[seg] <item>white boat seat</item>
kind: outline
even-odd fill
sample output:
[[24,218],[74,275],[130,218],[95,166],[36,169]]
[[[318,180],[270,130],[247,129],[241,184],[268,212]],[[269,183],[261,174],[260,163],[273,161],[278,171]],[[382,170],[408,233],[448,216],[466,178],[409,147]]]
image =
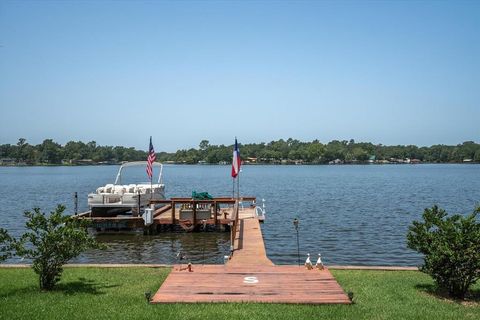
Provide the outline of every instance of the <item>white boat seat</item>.
[[125,188],[122,186],[119,187],[119,186],[115,187],[114,188],[113,192],[114,194],[123,195],[125,192]]

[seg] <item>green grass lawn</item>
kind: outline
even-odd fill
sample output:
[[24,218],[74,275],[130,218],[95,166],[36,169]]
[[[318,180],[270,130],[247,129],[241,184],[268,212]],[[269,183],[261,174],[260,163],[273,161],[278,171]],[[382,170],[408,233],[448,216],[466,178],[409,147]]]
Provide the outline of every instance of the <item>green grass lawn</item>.
[[[246,303],[224,304],[190,304],[150,305],[145,302],[144,291],[155,293],[170,270],[163,268],[67,268],[56,290],[49,292],[40,292],[37,285],[37,276],[29,269],[0,269],[0,319],[225,319],[331,319],[480,319],[480,304],[477,300],[466,305],[440,298],[431,293],[433,286],[428,276],[416,271],[369,271],[333,270],[332,272],[345,290],[354,292],[355,305],[291,305]],[[480,291],[480,285],[474,286],[474,292],[478,298]]]

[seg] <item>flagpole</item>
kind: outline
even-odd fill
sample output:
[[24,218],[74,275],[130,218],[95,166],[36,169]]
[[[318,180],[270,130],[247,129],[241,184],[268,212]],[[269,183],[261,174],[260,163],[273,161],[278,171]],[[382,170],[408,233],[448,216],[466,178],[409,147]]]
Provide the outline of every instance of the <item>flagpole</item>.
[[235,141],[237,149],[238,165],[237,183],[237,202],[239,202],[240,198],[240,193],[239,184],[240,180],[241,164],[241,160],[240,155],[238,149],[237,139],[235,136]]
[[[232,199],[236,198],[235,197],[235,182],[236,176],[233,176],[233,174],[232,175]],[[236,144],[234,144],[234,156],[232,160],[232,171],[233,169],[233,163],[235,156],[235,150]],[[236,138],[235,136],[235,140],[236,142]],[[232,172],[233,173],[233,170]]]
[[[153,198],[153,188],[152,183],[153,177],[154,167],[154,163],[152,163],[152,169],[151,167],[152,173],[150,177],[150,186],[151,184],[150,193],[150,200],[154,199]],[[150,137],[150,144],[151,142],[151,135]]]
[[156,158],[156,157],[152,142],[152,136],[150,136],[149,151],[148,150],[147,165],[147,173],[150,179],[150,200],[154,199],[153,198],[153,181],[154,165]]
[[152,165],[152,176],[150,178],[150,184],[151,186],[150,191],[151,189],[150,194],[151,194],[150,198],[151,198],[150,200],[154,199],[153,198],[153,188],[152,184],[153,170],[153,163]]
[[239,202],[240,198],[240,191],[239,187],[240,175],[240,170],[237,176],[237,199]]

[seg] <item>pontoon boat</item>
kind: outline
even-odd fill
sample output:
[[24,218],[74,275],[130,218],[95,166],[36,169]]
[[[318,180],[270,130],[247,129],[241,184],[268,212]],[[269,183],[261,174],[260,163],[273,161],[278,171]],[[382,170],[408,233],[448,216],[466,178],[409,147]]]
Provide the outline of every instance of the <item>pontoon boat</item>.
[[147,161],[138,161],[136,162],[127,162],[120,167],[114,183],[99,187],[95,193],[88,194],[88,204],[91,210],[92,216],[112,216],[129,212],[136,214],[146,206],[150,200],[160,200],[165,199],[164,186],[162,179],[163,165],[158,162],[153,162],[153,167],[160,167],[157,183],[152,184],[148,182],[136,184],[122,184],[122,173],[124,168],[136,166],[142,166],[146,167]]

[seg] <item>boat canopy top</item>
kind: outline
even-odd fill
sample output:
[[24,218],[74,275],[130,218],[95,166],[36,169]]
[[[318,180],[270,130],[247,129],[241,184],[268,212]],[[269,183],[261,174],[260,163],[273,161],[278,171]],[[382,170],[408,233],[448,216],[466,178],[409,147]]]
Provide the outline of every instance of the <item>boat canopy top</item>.
[[[146,161],[136,161],[132,162],[128,162],[121,165],[117,174],[114,184],[116,185],[120,183],[123,169],[127,167],[138,166],[144,166],[146,167],[148,162]],[[153,162],[151,167],[156,167],[154,166],[160,167],[160,170],[157,183],[161,184],[163,183],[163,179],[162,175],[163,171],[163,165],[159,162]]]

